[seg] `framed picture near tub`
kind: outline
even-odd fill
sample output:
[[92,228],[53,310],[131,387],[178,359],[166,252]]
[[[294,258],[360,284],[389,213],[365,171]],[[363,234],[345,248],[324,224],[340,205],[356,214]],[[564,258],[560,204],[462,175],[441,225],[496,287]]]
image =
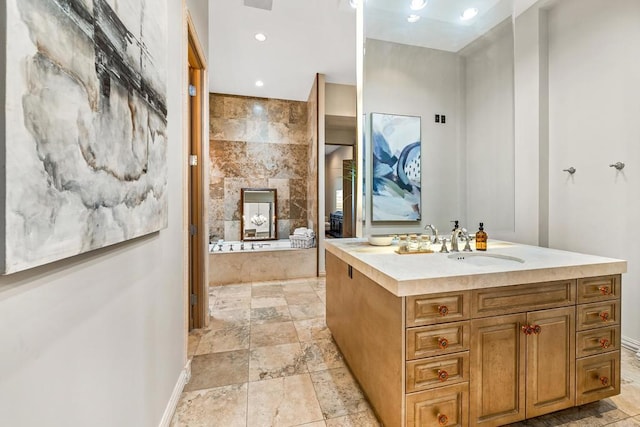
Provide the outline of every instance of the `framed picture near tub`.
[[407,221],[420,221],[421,217],[421,118],[417,116],[412,116],[376,113],[371,113],[372,164],[372,222]]

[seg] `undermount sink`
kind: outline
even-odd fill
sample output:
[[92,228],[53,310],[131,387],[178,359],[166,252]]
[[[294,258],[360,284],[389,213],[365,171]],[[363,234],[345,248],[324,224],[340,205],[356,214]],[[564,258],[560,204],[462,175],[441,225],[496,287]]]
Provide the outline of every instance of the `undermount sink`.
[[468,252],[452,253],[448,257],[449,259],[463,263],[478,266],[505,266],[512,265],[515,263],[525,263],[523,259],[517,257],[492,253]]

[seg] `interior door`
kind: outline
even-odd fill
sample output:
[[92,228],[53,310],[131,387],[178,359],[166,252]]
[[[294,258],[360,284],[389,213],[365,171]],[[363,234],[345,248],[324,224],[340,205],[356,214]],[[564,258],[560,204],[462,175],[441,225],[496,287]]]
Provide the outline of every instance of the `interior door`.
[[203,122],[203,82],[205,65],[191,21],[189,19],[188,46],[189,99],[188,118],[188,125],[190,145],[188,184],[188,210],[189,226],[187,231],[189,238],[189,296],[188,300],[189,310],[189,329],[205,327],[208,301],[204,277],[206,256],[204,235],[205,235],[204,217],[202,160]]

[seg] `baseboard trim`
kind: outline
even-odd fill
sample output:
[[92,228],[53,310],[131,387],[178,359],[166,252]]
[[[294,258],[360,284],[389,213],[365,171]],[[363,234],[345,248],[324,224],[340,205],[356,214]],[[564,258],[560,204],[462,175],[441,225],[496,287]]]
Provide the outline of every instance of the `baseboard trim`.
[[640,341],[635,340],[627,337],[622,337],[621,342],[622,347],[626,348],[632,351],[636,354],[636,359],[637,357],[640,361]]
[[158,427],[169,427],[179,401],[181,395],[186,385],[190,380],[191,376],[191,359],[189,359],[180,374],[176,383],[173,391],[162,418]]

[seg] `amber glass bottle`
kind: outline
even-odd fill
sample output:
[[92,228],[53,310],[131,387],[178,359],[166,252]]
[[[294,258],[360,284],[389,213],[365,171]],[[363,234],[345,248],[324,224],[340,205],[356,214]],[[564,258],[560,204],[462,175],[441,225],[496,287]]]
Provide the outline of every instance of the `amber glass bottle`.
[[484,230],[483,222],[480,222],[479,226],[479,230],[476,234],[475,240],[476,250],[479,251],[486,251],[487,249],[487,234]]

